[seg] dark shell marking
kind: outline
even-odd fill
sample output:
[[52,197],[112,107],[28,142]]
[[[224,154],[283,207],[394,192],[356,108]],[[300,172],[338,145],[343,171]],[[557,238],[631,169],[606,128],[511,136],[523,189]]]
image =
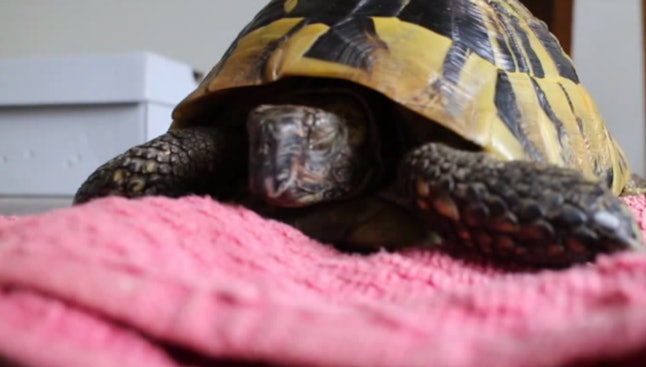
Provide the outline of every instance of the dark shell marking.
[[305,0],[273,0],[245,27],[229,49],[195,92],[179,105],[174,114],[174,127],[193,126],[203,111],[199,101],[231,88],[268,84],[291,76],[336,78],[355,82],[382,93],[393,100],[453,131],[503,160],[520,159],[547,162],[580,170],[588,177],[603,178],[616,194],[620,193],[630,176],[624,155],[609,134],[590,96],[580,84],[572,62],[543,22],[535,17],[517,0],[355,0],[333,1]]
[[[443,0],[337,1],[322,2],[318,0],[274,0],[264,8],[240,34],[239,38],[276,21],[288,18],[305,18],[309,24],[322,23],[330,26],[330,30],[321,37],[322,41],[316,43],[308,56],[315,57],[355,66],[348,52],[338,52],[342,49],[362,49],[364,41],[371,39],[375,36],[372,22],[366,21],[372,17],[394,17],[406,22],[422,26],[428,30],[452,39],[461,47],[471,50],[483,58],[507,71],[516,71],[530,73],[538,77],[544,77],[544,70],[529,40],[528,33],[532,33],[540,41],[563,77],[578,83],[578,78],[571,61],[564,56],[557,40],[549,31],[544,23],[536,19],[531,19],[527,28],[519,23],[519,17],[527,18],[527,10],[515,1],[465,1]],[[497,38],[492,42],[489,27],[495,27]]]

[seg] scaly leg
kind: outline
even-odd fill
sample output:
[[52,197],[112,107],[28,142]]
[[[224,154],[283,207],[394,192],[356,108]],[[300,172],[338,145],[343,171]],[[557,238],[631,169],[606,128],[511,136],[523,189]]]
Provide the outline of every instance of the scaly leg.
[[414,204],[449,243],[467,251],[479,251],[489,256],[506,258],[513,261],[539,265],[565,265],[593,260],[600,253],[609,253],[622,250],[643,250],[641,233],[629,209],[609,190],[600,183],[588,181],[578,171],[533,162],[521,161],[501,162],[485,153],[460,151],[440,144],[430,143],[415,149],[404,158],[400,167],[399,177],[404,191]]
[[228,199],[241,187],[246,187],[247,153],[245,138],[242,132],[235,132],[219,127],[195,127],[170,131],[148,142],[130,149],[99,167],[81,186],[74,197],[74,204],[83,203],[95,198],[113,195],[131,198],[152,195],[175,197],[191,194],[207,194],[217,198]]

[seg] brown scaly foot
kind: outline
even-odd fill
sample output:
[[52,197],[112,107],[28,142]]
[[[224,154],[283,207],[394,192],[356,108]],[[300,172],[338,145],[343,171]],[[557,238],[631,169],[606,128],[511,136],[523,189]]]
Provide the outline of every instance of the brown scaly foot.
[[74,198],[75,205],[96,198],[114,195],[131,198],[152,195],[160,195],[174,197],[190,194],[207,194],[220,198],[233,195],[236,189],[245,185],[237,184],[246,177],[246,144],[244,135],[225,131],[221,128],[203,127],[196,127],[170,131],[146,143],[132,148],[102,165],[81,185]]
[[413,150],[403,159],[399,174],[402,188],[416,206],[448,242],[466,251],[479,251],[485,255],[529,264],[560,266],[594,260],[597,254],[628,250],[643,250],[641,233],[629,209],[609,190],[600,183],[588,181],[578,171],[532,162],[520,161],[502,162],[484,153],[460,151],[440,144],[430,143]]

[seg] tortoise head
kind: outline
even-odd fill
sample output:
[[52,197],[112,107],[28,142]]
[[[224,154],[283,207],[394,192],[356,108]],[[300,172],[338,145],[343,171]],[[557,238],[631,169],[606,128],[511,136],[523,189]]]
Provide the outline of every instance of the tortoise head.
[[270,204],[282,207],[301,207],[322,202],[346,198],[350,197],[362,190],[373,177],[376,165],[376,152],[370,138],[368,121],[348,121],[347,115],[320,108],[300,105],[284,104],[280,105],[261,105],[252,110],[248,115],[247,126],[249,137],[249,182],[252,193]]

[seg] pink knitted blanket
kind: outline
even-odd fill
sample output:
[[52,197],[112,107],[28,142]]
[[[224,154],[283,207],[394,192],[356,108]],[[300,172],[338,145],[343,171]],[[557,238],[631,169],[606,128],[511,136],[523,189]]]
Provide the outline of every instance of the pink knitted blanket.
[[[208,199],[194,197],[175,200],[154,197],[139,201],[106,199],[30,217],[0,218],[0,365],[14,363],[21,366],[165,366],[238,365],[243,362],[282,366],[535,366],[586,365],[598,361],[646,366],[646,254],[622,254],[600,258],[597,262],[561,271],[511,272],[457,260],[443,254],[410,250],[396,254],[382,253],[366,256],[343,254],[311,240],[287,226],[261,218],[246,209],[222,205]],[[646,229],[646,199],[627,199]]]

